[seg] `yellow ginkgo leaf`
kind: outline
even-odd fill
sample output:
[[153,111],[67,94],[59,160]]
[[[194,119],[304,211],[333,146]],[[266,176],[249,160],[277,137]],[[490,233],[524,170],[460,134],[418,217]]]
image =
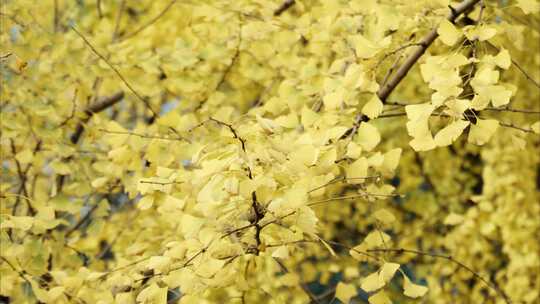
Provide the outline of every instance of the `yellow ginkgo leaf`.
[[449,46],[453,46],[461,36],[461,32],[449,21],[447,20],[443,20],[440,24],[437,30],[439,37],[443,43]]
[[516,5],[526,14],[532,14],[540,11],[540,3],[536,0],[517,0],[517,4]]
[[384,232],[374,231],[372,231],[365,237],[362,244],[366,245],[368,248],[372,248],[382,246],[386,244],[386,245],[390,242],[391,238],[389,235]]
[[377,95],[376,94],[363,106],[362,111],[362,113],[369,117],[371,119],[373,119],[379,116],[383,109],[383,104]]
[[496,35],[497,31],[495,28],[490,27],[483,25],[479,25],[481,26],[469,26],[465,28],[465,36],[466,36],[468,40],[473,41],[475,40],[484,41],[489,39]]
[[453,122],[441,130],[435,135],[434,139],[436,144],[440,147],[447,146],[451,144],[461,135],[463,131],[470,123],[469,121],[459,120]]
[[489,86],[487,97],[488,95],[494,107],[499,107],[508,104],[512,95],[512,91],[501,85],[496,85],[492,86]]
[[492,136],[496,131],[499,125],[499,123],[497,120],[489,119],[484,120],[478,119],[476,124],[471,125],[470,131],[469,133],[468,142],[478,145],[482,145],[488,142]]
[[284,259],[288,259],[289,257],[289,251],[287,247],[288,246],[280,246],[272,253],[272,257],[277,258]]
[[355,286],[354,285],[341,282],[339,282],[336,288],[335,297],[344,303],[349,303],[350,299],[358,294]]
[[393,263],[384,263],[381,269],[380,268],[379,276],[380,280],[384,282],[385,284],[389,282],[394,277],[395,273],[399,268],[401,264]]
[[345,91],[344,90],[340,88],[335,91],[332,92],[327,94],[323,97],[323,102],[326,108],[330,110],[333,109],[338,109],[342,104],[344,100]]
[[144,289],[138,294],[136,299],[138,303],[166,303],[167,299],[167,287],[159,287],[155,282]]
[[427,293],[428,289],[426,286],[419,285],[412,283],[410,279],[402,272],[403,278],[404,278],[403,283],[404,295],[405,295],[412,298],[416,298],[424,296]]
[[154,202],[154,197],[151,195],[147,195],[140,199],[141,200],[137,203],[137,207],[141,210],[146,210],[152,207]]
[[390,173],[394,172],[398,165],[401,156],[402,150],[401,148],[395,148],[385,153],[383,163],[380,169],[384,172]]
[[377,128],[371,124],[366,122],[362,122],[358,128],[356,142],[361,146],[364,151],[370,151],[377,146],[381,139],[380,134]]
[[510,66],[512,62],[511,63],[511,58],[509,53],[508,50],[504,49],[501,49],[501,50],[494,59],[494,63],[498,66],[503,69],[508,69]]
[[463,216],[455,213],[450,213],[449,216],[448,214],[444,220],[444,224],[447,225],[455,225],[459,224],[463,222],[464,218]]
[[396,218],[395,217],[393,214],[386,209],[379,209],[373,214],[376,219],[386,224],[388,224],[394,222]]
[[436,143],[433,138],[431,134],[425,134],[424,136],[416,137],[408,143],[415,151],[426,151],[434,149],[436,147]]
[[148,264],[147,265],[148,269],[153,269],[160,273],[165,272],[166,268],[167,269],[171,262],[171,258],[166,256],[152,256],[149,260]]
[[531,125],[531,129],[537,134],[540,134],[540,121],[538,121],[536,122]]
[[368,298],[368,302],[371,304],[392,304],[392,302],[386,293],[382,290],[376,293]]
[[385,285],[385,282],[380,278],[379,271],[377,271],[369,275],[361,281],[361,288],[366,292],[371,292],[377,290],[381,288]]
[[319,118],[319,114],[318,114],[305,106],[304,106],[301,113],[301,122],[304,127],[307,128],[312,126],[314,122],[318,120]]
[[363,183],[366,181],[363,179],[367,176],[368,168],[368,163],[366,158],[365,157],[361,157],[351,164],[346,168],[346,175],[348,183],[354,184],[358,184]]

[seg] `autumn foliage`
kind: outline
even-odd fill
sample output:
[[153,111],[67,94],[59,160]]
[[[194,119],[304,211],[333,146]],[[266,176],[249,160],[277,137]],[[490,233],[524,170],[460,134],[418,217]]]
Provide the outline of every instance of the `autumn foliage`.
[[540,303],[540,2],[533,0],[387,0],[279,0],[131,1],[1,0],[1,112],[0,303],[406,303]]

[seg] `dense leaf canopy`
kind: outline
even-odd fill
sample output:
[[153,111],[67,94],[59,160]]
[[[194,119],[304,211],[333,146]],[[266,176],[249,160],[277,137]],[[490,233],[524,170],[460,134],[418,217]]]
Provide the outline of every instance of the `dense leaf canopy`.
[[0,303],[488,303],[538,303],[540,299],[540,136],[540,3],[535,0],[414,0],[317,0],[65,1],[1,0],[1,114]]

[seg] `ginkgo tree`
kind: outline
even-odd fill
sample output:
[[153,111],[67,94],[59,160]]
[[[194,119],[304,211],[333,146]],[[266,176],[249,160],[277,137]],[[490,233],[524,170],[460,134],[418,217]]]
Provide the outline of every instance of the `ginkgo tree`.
[[0,222],[0,303],[435,303],[535,303],[540,301],[539,257],[540,209],[540,2],[533,0],[419,0],[145,1],[1,1],[1,142],[2,166]]

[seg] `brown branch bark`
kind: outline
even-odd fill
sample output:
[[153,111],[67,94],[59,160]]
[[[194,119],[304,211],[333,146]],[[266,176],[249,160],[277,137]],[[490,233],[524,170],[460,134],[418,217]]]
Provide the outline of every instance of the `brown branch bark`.
[[84,130],[84,124],[86,124],[93,115],[93,114],[98,113],[115,104],[123,99],[124,95],[124,91],[120,91],[110,96],[100,98],[98,101],[89,107],[84,111],[87,117],[77,125],[75,132],[71,135],[70,140],[75,145],[79,140]]
[[[384,102],[406,75],[413,66],[438,36],[437,28],[433,28],[419,43],[420,44],[413,53],[409,55],[409,56],[399,68],[396,72],[393,77],[388,80],[380,89],[377,94],[379,96],[380,100]],[[470,9],[481,0],[465,0],[454,8],[453,7],[447,17],[447,21],[453,22],[462,14]]]
[[279,16],[289,9],[290,8],[295,5],[295,0],[285,0],[274,12],[274,16]]

